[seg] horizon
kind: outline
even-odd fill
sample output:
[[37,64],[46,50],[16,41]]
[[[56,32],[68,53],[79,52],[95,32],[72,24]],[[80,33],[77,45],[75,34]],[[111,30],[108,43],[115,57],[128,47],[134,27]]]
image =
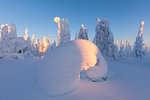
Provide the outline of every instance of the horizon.
[[150,1],[146,2],[146,0],[141,2],[140,0],[114,0],[117,2],[107,0],[105,1],[100,1],[96,0],[92,1],[71,1],[67,0],[59,1],[57,0],[53,1],[49,1],[47,0],[43,2],[42,0],[31,0],[33,1],[25,0],[19,0],[21,1],[16,0],[12,1],[6,0],[5,1],[1,1],[1,5],[0,7],[1,11],[0,20],[0,24],[6,24],[10,25],[12,21],[15,25],[16,23],[17,31],[17,35],[20,36],[24,36],[26,27],[28,30],[28,34],[31,38],[33,33],[34,34],[36,39],[41,38],[44,36],[50,36],[52,39],[57,41],[57,29],[58,29],[57,25],[58,24],[53,21],[54,17],[67,18],[68,18],[70,27],[71,35],[71,40],[74,39],[76,32],[79,32],[80,28],[82,24],[88,29],[88,33],[90,40],[94,40],[93,39],[95,35],[95,28],[97,23],[95,19],[97,18],[97,17],[101,19],[105,18],[109,20],[111,30],[114,36],[114,43],[117,39],[119,41],[119,45],[121,40],[124,40],[124,44],[126,40],[128,40],[133,44],[138,33],[141,21],[145,21],[144,29],[143,33],[144,43],[149,44],[150,42],[150,38],[149,40],[150,34],[149,35],[150,28],[149,30],[150,22],[150,14],[147,13],[150,9],[149,5]]

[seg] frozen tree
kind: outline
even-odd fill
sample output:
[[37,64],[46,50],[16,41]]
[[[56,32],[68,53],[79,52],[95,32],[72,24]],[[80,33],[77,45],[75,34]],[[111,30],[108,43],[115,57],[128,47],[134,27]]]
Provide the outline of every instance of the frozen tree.
[[116,40],[116,44],[115,42],[117,52],[117,56],[119,56],[119,44],[118,40]]
[[75,40],[79,39],[78,38],[78,33],[76,32],[75,36]]
[[28,29],[26,27],[25,31],[24,40],[27,40],[28,38]]
[[35,37],[33,33],[31,41],[34,46],[34,39]]
[[130,56],[131,52],[131,46],[129,42],[130,41],[126,41],[126,45],[125,52],[125,56]]
[[42,44],[43,48],[43,53],[46,53],[48,49],[49,45],[48,41],[46,37],[47,36],[43,36]]
[[13,37],[17,37],[16,27],[14,23],[11,23],[12,30],[11,28],[12,32]]
[[140,27],[138,34],[136,38],[136,40],[134,44],[133,54],[137,57],[140,58],[144,55],[144,49],[143,36],[143,31],[144,21],[142,21]]
[[79,34],[78,35],[78,39],[82,39],[89,40],[88,38],[88,34],[87,31],[88,31],[86,27],[85,28],[83,24],[82,23]]
[[8,25],[6,24],[2,24],[1,27],[1,41],[3,45],[7,42],[5,41],[8,41],[9,37],[8,29]]
[[119,55],[120,57],[124,57],[125,55],[124,44],[123,40],[121,40],[120,47]]
[[51,46],[51,50],[52,49],[56,47],[56,42],[54,40]]
[[54,22],[58,23],[58,44],[64,43],[65,42],[70,41],[71,36],[70,32],[69,23],[67,18],[63,18],[61,21],[59,17],[55,17],[54,20]]
[[102,19],[101,22],[99,18],[99,20],[97,19],[98,20],[98,24],[96,26],[96,30],[95,28],[96,33],[93,41],[98,47],[105,58],[112,59],[116,59],[117,57],[117,49],[115,45],[114,44],[114,38],[112,33],[109,27],[109,21],[106,19]]

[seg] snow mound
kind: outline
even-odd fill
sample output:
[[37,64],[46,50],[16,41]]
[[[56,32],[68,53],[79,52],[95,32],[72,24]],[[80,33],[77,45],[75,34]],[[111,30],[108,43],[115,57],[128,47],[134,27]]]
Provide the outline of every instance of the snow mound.
[[39,79],[38,77],[40,87],[48,94],[51,95],[60,95],[71,91],[78,87],[78,86],[80,82],[80,75],[85,78],[87,78],[93,81],[98,81],[105,80],[107,77],[107,64],[106,62],[99,51],[98,47],[96,45],[89,41],[85,40],[74,40],[62,44],[58,46],[49,52],[48,53],[44,59],[43,62],[42,66],[39,67]]

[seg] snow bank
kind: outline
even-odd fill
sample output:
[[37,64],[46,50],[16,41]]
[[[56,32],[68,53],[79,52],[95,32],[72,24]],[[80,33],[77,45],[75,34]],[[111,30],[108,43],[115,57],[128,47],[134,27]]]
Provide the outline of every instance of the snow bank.
[[[75,40],[73,41],[67,42],[60,45],[55,48],[49,52],[46,56],[43,61],[43,65],[39,67],[39,84],[44,91],[48,94],[51,95],[60,95],[68,92],[73,90],[74,89],[79,85],[80,81],[80,75],[93,81],[98,81],[105,80],[107,76],[107,65],[104,59],[98,49],[96,45],[86,40]],[[81,75],[80,73],[81,71]]]

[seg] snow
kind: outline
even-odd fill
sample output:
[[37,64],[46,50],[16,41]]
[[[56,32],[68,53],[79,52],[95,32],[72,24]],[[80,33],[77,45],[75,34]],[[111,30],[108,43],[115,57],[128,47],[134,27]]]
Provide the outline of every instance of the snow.
[[[96,45],[86,40],[78,39],[79,40],[70,41],[62,44],[58,46],[52,50],[46,55],[44,59],[43,64],[39,69],[39,84],[41,87],[47,94],[52,95],[61,95],[63,94],[71,91],[78,87],[78,86],[80,82],[80,71],[82,75],[83,78],[83,76],[93,81],[102,81],[106,79],[107,77],[107,64],[106,62],[99,51]],[[82,73],[81,71],[82,69]]]
[[110,29],[109,25],[109,21],[106,19],[102,19],[101,21],[97,19],[98,20],[98,24],[96,25],[95,32],[96,32],[93,42],[94,43],[97,45],[104,57],[108,60],[116,59],[117,57],[117,49],[115,45],[114,44],[114,38],[113,34]]
[[78,39],[82,39],[89,40],[88,36],[88,32],[87,34],[88,30],[86,27],[85,28],[83,24],[82,24],[78,35]]
[[78,88],[72,92],[59,96],[54,96],[56,97],[49,96],[41,90],[41,89],[38,85],[37,73],[38,71],[38,66],[42,64],[42,63],[41,59],[20,59],[16,60],[10,59],[12,60],[1,59],[0,62],[0,100],[101,100],[149,100],[150,96],[149,94],[150,92],[150,78],[147,77],[150,76],[150,57],[145,57],[141,60],[134,58],[129,57],[131,58],[125,60],[125,59],[118,60],[111,62],[108,63],[109,69],[109,74],[107,81],[101,82],[93,82],[86,80],[82,79],[80,80],[80,84]]
[[54,20],[55,23],[58,23],[58,44],[64,43],[65,42],[70,41],[71,35],[70,33],[69,22],[67,18],[63,18],[61,21],[59,17],[55,17]]

